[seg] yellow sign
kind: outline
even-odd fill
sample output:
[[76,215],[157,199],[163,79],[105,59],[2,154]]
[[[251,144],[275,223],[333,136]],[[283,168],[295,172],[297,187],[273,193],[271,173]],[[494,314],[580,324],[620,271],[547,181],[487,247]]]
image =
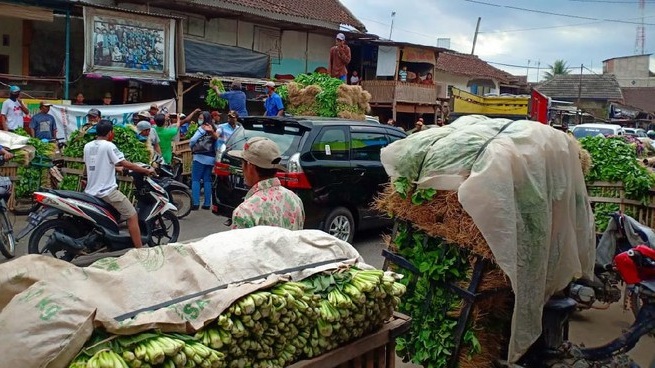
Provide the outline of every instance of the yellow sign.
[[403,52],[402,61],[411,62],[424,63],[428,63],[434,65],[436,65],[435,51],[427,49],[422,49],[410,47],[404,47]]

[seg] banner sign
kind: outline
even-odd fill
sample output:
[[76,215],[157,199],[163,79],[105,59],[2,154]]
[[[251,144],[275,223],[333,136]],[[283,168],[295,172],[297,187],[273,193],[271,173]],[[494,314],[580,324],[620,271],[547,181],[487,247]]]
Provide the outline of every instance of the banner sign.
[[65,105],[57,104],[52,106],[49,113],[54,116],[57,124],[57,138],[63,138],[67,140],[70,134],[87,123],[87,114],[90,109],[95,108],[99,110],[103,119],[111,120],[116,125],[125,125],[132,122],[132,116],[142,111],[147,111],[153,103],[159,106],[159,113],[174,113],[176,110],[176,104],[175,99],[135,104],[113,105],[106,106],[98,105]]
[[434,50],[426,49],[422,49],[410,47],[404,47],[403,50],[402,61],[410,62],[423,63],[428,63],[432,65],[436,65],[436,61],[435,54]]
[[109,76],[113,76],[175,80],[175,75],[174,49],[175,45],[175,20],[138,14],[132,14],[88,7],[84,7],[85,43],[85,52],[84,73],[96,73]]

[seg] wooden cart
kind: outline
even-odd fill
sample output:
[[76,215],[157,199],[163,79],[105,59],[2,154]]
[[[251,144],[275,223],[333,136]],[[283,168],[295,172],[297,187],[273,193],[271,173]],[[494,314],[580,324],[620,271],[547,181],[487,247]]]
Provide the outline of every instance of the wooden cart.
[[287,367],[289,368],[330,368],[334,367],[345,368],[394,368],[396,359],[395,348],[395,338],[409,331],[411,318],[405,315],[396,312],[390,321],[386,322],[384,326],[379,331],[361,338],[349,344],[326,353],[313,359],[300,361]]

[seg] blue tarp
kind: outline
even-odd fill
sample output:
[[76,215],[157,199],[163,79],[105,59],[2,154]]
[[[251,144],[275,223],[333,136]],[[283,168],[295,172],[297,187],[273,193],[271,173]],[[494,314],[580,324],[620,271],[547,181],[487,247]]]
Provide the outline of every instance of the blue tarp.
[[269,69],[269,55],[239,47],[216,44],[186,39],[184,41],[185,62],[186,68],[185,73],[190,74],[201,73],[218,76],[227,76],[253,78],[267,78]]

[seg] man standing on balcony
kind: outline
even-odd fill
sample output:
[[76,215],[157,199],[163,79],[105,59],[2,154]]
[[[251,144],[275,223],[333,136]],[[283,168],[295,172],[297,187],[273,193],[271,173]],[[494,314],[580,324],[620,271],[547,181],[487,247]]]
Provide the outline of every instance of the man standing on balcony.
[[336,44],[331,48],[329,60],[328,72],[332,77],[340,79],[346,83],[348,74],[347,67],[351,60],[351,51],[345,40],[345,35],[342,33],[338,33],[336,37]]

